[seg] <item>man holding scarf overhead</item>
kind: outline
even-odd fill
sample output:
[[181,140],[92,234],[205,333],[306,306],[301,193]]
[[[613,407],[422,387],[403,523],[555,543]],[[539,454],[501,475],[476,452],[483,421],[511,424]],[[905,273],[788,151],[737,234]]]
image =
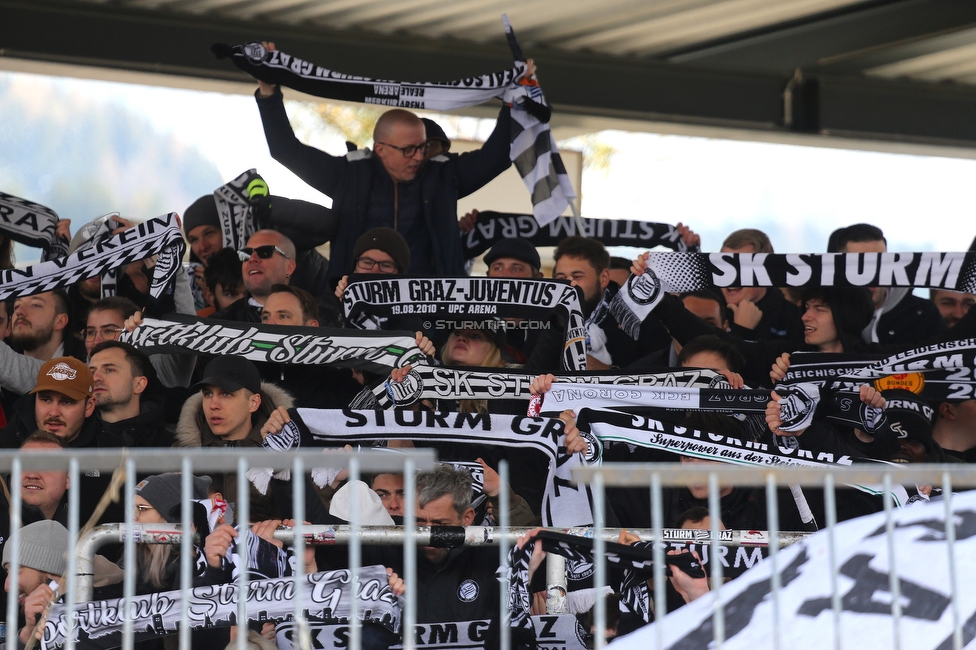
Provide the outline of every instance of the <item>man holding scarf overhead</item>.
[[[394,228],[404,236],[411,250],[410,274],[452,276],[464,275],[464,264],[457,221],[457,200],[477,191],[510,166],[510,109],[503,105],[494,131],[480,150],[461,154],[443,154],[427,159],[427,135],[421,119],[409,111],[394,109],[382,115],[374,130],[374,150],[353,151],[340,158],[301,143],[296,137],[285,114],[282,95],[278,86],[258,81],[257,101],[271,155],[314,188],[330,196],[338,219],[338,231],[333,241],[330,277],[351,273],[353,261],[349,255],[357,238],[368,229],[382,226]],[[530,60],[526,74],[533,75],[535,68]],[[263,43],[265,49],[274,50],[274,43]]]

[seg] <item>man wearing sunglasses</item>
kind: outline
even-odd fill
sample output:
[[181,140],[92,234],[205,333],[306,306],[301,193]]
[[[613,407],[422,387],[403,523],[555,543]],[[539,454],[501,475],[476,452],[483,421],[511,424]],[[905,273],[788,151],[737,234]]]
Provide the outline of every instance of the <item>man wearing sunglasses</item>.
[[[481,188],[509,167],[510,131],[511,118],[508,106],[502,106],[494,131],[480,150],[460,154],[446,153],[427,159],[428,135],[421,120],[409,111],[394,109],[383,114],[374,128],[374,150],[357,150],[342,156],[334,156],[300,142],[293,132],[284,109],[281,91],[277,86],[259,81],[256,96],[271,154],[308,184],[331,197],[339,229],[332,241],[329,275],[337,278],[353,272],[354,261],[351,252],[358,237],[372,228],[389,227],[400,233],[410,246],[411,266],[404,273],[424,275],[464,276],[464,258],[461,250],[457,216],[457,201]],[[274,43],[264,42],[265,49],[274,50]]]
[[216,311],[211,318],[260,323],[262,307],[276,284],[289,284],[296,267],[296,253],[294,244],[289,238],[273,230],[259,230],[249,238],[245,247],[238,251],[242,264],[242,279],[247,292],[245,296],[224,309]]

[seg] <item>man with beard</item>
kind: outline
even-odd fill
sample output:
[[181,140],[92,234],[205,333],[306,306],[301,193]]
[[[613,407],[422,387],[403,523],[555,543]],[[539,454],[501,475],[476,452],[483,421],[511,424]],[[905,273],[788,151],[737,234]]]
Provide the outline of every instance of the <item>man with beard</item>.
[[60,290],[16,298],[11,319],[10,345],[0,341],[0,386],[17,396],[25,394],[35,386],[38,371],[44,362],[52,358],[69,355],[82,360],[88,355],[79,340],[69,334],[69,303],[66,294]]
[[162,400],[148,396],[146,390],[154,373],[148,357],[129,344],[110,340],[100,343],[92,349],[89,366],[94,381],[95,417],[101,421],[99,446],[150,447],[171,447],[174,440],[173,435],[164,426],[164,406]]
[[609,310],[609,304],[621,287],[611,282],[609,270],[610,256],[601,242],[582,236],[570,236],[560,241],[554,252],[555,265],[552,278],[572,281],[572,285],[580,288],[583,294],[583,314],[586,319],[587,368],[594,370],[625,366],[634,360],[668,347],[671,342],[670,335],[656,318],[646,318],[642,324],[639,339],[635,342],[621,329]]

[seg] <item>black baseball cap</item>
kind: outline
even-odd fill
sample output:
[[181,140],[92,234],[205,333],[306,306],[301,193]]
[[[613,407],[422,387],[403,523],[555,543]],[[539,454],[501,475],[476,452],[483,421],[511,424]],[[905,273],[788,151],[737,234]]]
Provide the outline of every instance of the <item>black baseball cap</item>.
[[253,363],[246,358],[235,356],[220,356],[209,362],[205,368],[203,379],[193,386],[192,391],[200,390],[206,386],[214,386],[232,392],[245,388],[254,393],[260,393],[261,378],[259,371]]

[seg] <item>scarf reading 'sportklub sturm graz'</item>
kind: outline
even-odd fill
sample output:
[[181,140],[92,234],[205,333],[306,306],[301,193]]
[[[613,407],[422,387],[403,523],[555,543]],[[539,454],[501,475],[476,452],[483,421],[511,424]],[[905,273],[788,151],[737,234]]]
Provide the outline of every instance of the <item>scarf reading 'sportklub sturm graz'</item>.
[[647,270],[640,276],[631,276],[614,298],[611,310],[621,327],[636,340],[642,322],[667,292],[683,292],[711,288],[734,287],[799,287],[822,286],[887,287],[924,287],[968,293],[976,293],[976,254],[956,252],[876,253],[819,253],[797,254],[747,253],[700,253],[650,252],[646,262]]
[[0,300],[12,297],[32,295],[70,286],[80,281],[99,276],[106,271],[157,256],[150,287],[150,294],[157,299],[163,294],[179,268],[186,246],[178,225],[177,214],[170,214],[150,219],[116,235],[95,243],[91,247],[79,250],[67,257],[43,262],[22,268],[8,269],[0,272]]
[[279,84],[317,97],[409,109],[448,111],[481,104],[497,97],[512,107],[512,127],[510,135],[510,157],[532,197],[534,217],[543,225],[562,214],[576,195],[548,126],[550,111],[536,80],[526,76],[526,63],[517,47],[513,31],[505,18],[505,30],[517,63],[508,70],[446,82],[407,82],[368,78],[334,71],[277,50],[268,50],[260,43],[253,42],[232,46],[216,43],[211,49],[218,58],[230,58],[234,65],[256,78],[270,84]]

